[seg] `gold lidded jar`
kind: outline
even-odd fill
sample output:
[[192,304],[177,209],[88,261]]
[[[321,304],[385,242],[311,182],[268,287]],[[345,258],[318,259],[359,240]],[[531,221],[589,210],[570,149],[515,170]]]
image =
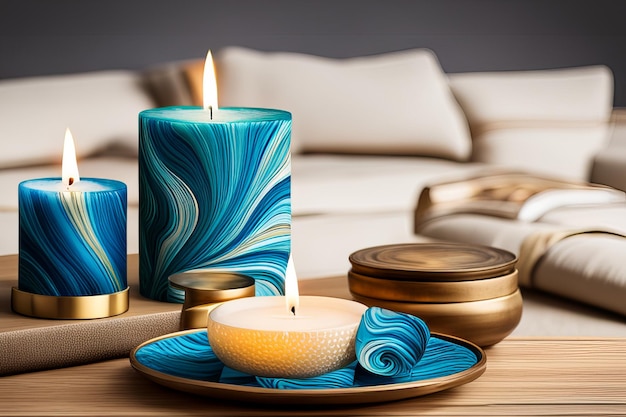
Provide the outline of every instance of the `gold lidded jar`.
[[366,248],[355,252],[349,256],[352,267],[348,274],[349,289],[354,299],[369,306],[376,306],[415,315],[423,319],[433,331],[449,334],[469,340],[481,346],[487,346],[497,343],[513,331],[521,319],[522,307],[522,297],[518,287],[516,266],[517,258],[513,253],[495,247],[446,242],[430,243],[407,243]]

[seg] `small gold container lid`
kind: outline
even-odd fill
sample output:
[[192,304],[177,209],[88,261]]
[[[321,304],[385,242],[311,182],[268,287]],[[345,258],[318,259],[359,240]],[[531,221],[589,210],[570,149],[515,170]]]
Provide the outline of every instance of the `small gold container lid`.
[[443,243],[413,243],[386,245],[367,248],[352,253],[349,257],[353,272],[367,276],[385,279],[421,281],[461,281],[491,278],[511,273],[515,268],[517,257],[512,253],[502,249],[486,246],[469,244],[441,242]]
[[181,330],[200,328],[206,328],[207,324],[208,313],[221,302],[239,298],[255,296],[255,281],[252,277],[242,274],[231,272],[221,272],[206,270],[199,271],[188,271],[169,276],[170,286],[185,292],[185,298],[181,315]]

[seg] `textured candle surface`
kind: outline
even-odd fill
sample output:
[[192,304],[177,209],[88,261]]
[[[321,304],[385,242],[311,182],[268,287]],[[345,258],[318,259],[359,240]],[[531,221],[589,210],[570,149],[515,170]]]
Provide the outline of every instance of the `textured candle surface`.
[[361,317],[368,307],[353,301],[336,298],[312,296],[300,296],[300,304],[295,316],[287,310],[284,296],[244,298],[225,302],[210,312],[208,323],[208,338],[215,354],[227,365],[237,370],[258,376],[271,377],[302,378],[317,376],[343,367],[355,360],[354,340]]
[[19,189],[19,290],[35,294],[57,296],[79,296],[109,294],[127,289],[126,268],[126,223],[127,193],[125,184],[113,180],[85,178],[68,189],[62,186],[61,178],[45,178],[21,182]]
[[143,295],[157,300],[180,301],[168,286],[168,276],[182,271],[204,269],[232,270],[248,274],[255,278],[257,295],[276,295],[284,292],[284,277],[290,246],[291,205],[290,200],[290,154],[291,116],[288,112],[266,109],[224,108],[213,112],[195,107],[168,107],[140,112],[140,145],[139,168],[140,190],[140,290]]

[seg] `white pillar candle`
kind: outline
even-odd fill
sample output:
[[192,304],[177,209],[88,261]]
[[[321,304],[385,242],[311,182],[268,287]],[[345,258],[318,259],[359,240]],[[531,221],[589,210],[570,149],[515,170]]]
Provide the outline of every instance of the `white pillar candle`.
[[239,371],[262,377],[308,378],[336,370],[356,360],[355,346],[356,332],[367,306],[350,300],[315,296],[299,296],[296,271],[292,257],[288,260],[285,281],[285,296],[254,297],[226,302],[212,311],[208,319],[208,339],[217,357],[228,366]]
[[269,296],[246,298],[225,302],[210,313],[208,323],[208,334],[209,342],[218,358],[226,365],[234,369],[257,376],[295,378],[305,378],[323,374],[340,368],[356,360],[354,343],[356,332],[362,316],[367,307],[357,302],[343,299],[313,296],[301,296],[295,314],[285,306],[288,305],[286,296]]

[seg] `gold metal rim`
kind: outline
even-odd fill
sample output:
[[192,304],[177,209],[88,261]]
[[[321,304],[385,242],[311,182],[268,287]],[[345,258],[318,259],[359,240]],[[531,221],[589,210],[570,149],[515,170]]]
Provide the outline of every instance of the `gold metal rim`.
[[22,291],[14,287],[12,290],[11,302],[13,311],[26,316],[50,319],[90,319],[103,318],[118,315],[127,311],[129,307],[129,287],[121,291],[115,293],[89,296],[55,296],[43,295]]
[[255,281],[252,277],[242,274],[230,272],[220,272],[205,270],[203,271],[190,271],[179,273],[169,276],[168,280],[172,287],[185,291],[185,306],[190,307],[202,304],[221,302],[227,301],[232,299],[255,296]]
[[431,281],[461,281],[491,278],[512,272],[518,259],[512,252],[488,246],[448,242],[437,243],[420,243],[394,244],[370,247],[352,253],[349,258],[353,271],[366,275],[387,279]]
[[423,302],[428,303],[451,302],[464,302],[485,300],[504,296],[514,293],[518,288],[518,270],[498,277],[467,281],[415,281],[384,279],[363,275],[350,270],[348,274],[348,281],[350,292],[355,295],[393,301],[406,302]]
[[452,303],[423,303],[397,302],[361,296],[354,294],[354,299],[369,306],[377,306],[395,311],[403,312],[414,315],[423,319],[432,331],[453,335],[473,342],[480,346],[485,347],[497,343],[510,334],[517,326],[521,319],[523,308],[523,301],[519,289],[512,294],[502,297],[479,301]]
[[521,298],[521,293],[518,288],[515,292],[506,296],[483,300],[467,302],[447,303],[427,303],[399,302],[379,299],[371,297],[359,296],[357,300],[369,306],[376,305],[396,311],[401,311],[412,310],[408,313],[417,315],[425,313],[434,313],[450,317],[457,315],[493,313],[508,305],[518,298]]

